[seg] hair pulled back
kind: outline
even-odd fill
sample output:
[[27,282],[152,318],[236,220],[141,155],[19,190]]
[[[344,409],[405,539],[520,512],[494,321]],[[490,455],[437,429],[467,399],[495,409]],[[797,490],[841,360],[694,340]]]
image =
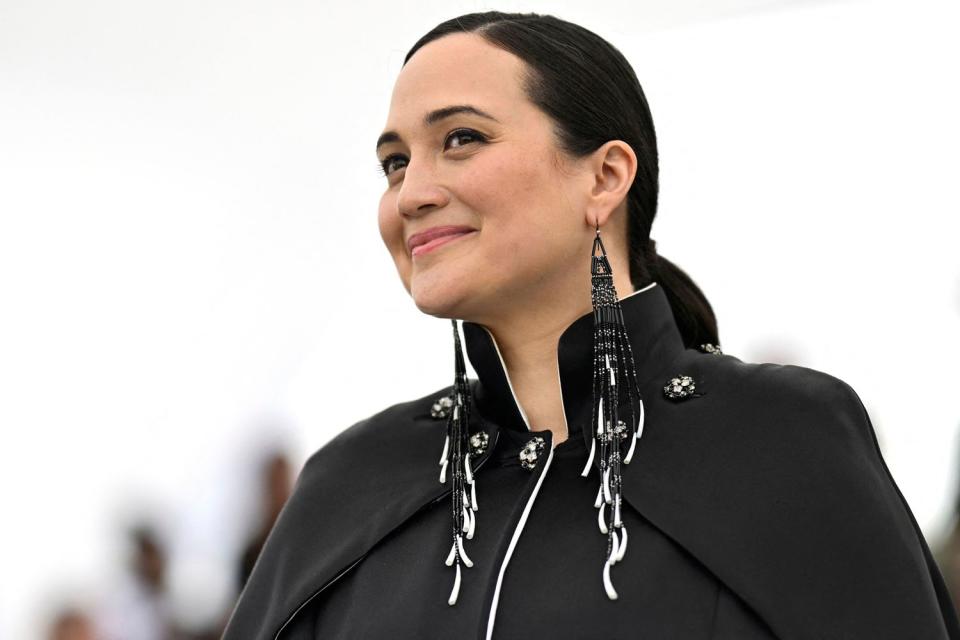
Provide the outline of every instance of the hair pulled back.
[[578,25],[544,14],[489,11],[467,14],[442,22],[418,40],[405,56],[404,65],[423,45],[452,33],[475,33],[490,43],[517,56],[526,64],[524,90],[529,100],[552,119],[559,147],[572,158],[583,158],[610,140],[619,139],[629,144],[637,156],[637,172],[627,196],[627,232],[631,282],[636,290],[655,280],[664,290],[686,347],[696,347],[704,343],[719,344],[716,318],[707,298],[686,272],[658,253],[650,232],[658,204],[658,155],[655,130],[647,100],[634,70],[617,48],[596,34]]

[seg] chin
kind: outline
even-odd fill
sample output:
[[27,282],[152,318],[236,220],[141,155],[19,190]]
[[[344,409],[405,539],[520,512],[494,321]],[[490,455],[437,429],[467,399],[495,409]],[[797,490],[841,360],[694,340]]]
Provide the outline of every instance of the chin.
[[417,308],[423,313],[440,318],[446,318],[457,317],[457,310],[460,306],[462,301],[468,294],[464,285],[469,280],[458,273],[451,273],[444,274],[433,273],[414,276],[409,287],[410,294]]

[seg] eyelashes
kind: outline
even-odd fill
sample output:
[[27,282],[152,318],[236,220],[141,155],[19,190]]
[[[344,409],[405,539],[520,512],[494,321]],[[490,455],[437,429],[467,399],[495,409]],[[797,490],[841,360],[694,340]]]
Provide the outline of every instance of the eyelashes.
[[[444,148],[446,148],[446,143],[452,138],[470,138],[479,143],[483,143],[487,140],[485,136],[476,131],[471,129],[461,128],[450,132],[444,142]],[[406,157],[402,154],[392,154],[377,163],[377,171],[383,176],[389,177],[389,175],[394,172],[389,170],[391,163],[395,160],[400,160]],[[459,146],[464,146],[464,143]]]

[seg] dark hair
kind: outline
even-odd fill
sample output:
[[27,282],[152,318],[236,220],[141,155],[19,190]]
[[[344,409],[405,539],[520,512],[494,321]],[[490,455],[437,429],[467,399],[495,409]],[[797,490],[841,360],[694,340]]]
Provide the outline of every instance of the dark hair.
[[630,256],[630,279],[636,290],[655,280],[663,287],[686,347],[696,347],[703,343],[719,344],[716,318],[710,304],[700,289],[684,271],[656,252],[656,243],[649,235],[658,203],[658,155],[654,125],[644,93],[633,69],[621,53],[607,41],[585,28],[550,15],[490,11],[467,14],[442,22],[418,40],[405,56],[404,65],[425,44],[452,33],[475,33],[491,44],[512,53],[526,63],[524,89],[530,101],[552,119],[560,148],[573,158],[583,157],[610,140],[619,139],[628,143],[637,155],[638,169],[627,198],[627,231]]

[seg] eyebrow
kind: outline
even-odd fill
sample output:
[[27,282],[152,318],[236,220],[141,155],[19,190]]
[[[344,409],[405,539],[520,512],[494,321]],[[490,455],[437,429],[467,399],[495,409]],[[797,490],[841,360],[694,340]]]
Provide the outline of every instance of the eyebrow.
[[[424,126],[429,127],[442,120],[457,114],[466,113],[485,118],[499,123],[498,120],[488,113],[472,105],[466,104],[461,105],[453,105],[437,109],[429,112],[424,116],[423,121]],[[391,130],[385,132],[378,137],[376,149],[378,153],[381,145],[392,142],[398,142],[402,140],[399,134],[395,131]]]

